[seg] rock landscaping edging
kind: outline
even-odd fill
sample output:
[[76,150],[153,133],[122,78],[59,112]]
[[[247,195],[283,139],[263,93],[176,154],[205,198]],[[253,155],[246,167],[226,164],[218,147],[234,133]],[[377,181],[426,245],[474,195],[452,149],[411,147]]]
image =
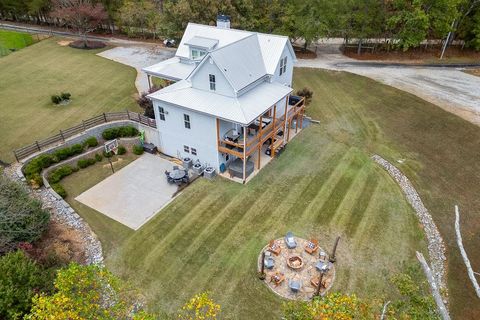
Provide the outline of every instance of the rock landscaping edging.
[[381,166],[391,175],[401,188],[405,195],[408,202],[413,208],[418,218],[424,229],[427,239],[431,266],[435,280],[447,297],[447,286],[445,280],[446,279],[445,275],[446,271],[445,267],[446,261],[446,251],[443,239],[427,208],[425,206],[418,193],[409,180],[401,171],[389,162],[378,155],[373,155],[372,158],[375,162]]

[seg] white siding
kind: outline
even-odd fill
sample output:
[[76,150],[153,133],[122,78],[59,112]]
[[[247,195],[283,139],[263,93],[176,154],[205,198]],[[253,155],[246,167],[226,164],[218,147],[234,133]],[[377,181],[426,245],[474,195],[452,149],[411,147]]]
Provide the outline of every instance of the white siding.
[[293,64],[294,58],[291,53],[286,44],[283,49],[282,56],[281,54],[280,59],[283,59],[286,55],[287,57],[287,66],[285,74],[284,72],[280,77],[280,61],[278,61],[277,68],[276,66],[275,72],[271,80],[271,82],[276,82],[281,84],[290,86],[292,85],[293,71]]
[[[159,133],[160,143],[158,147],[161,152],[173,157],[177,157],[182,158],[187,156],[195,160],[199,160],[203,164],[211,165],[218,170],[218,156],[216,136],[216,122],[215,118],[189,110],[163,103],[153,100],[157,126]],[[184,114],[190,115],[191,129],[185,128],[184,121]],[[197,150],[197,155],[195,156],[184,151],[184,145]],[[165,121],[160,120],[158,109],[161,105],[165,111]]]
[[209,73],[215,75],[216,84],[216,88],[215,92],[222,95],[231,97],[235,95],[233,89],[225,77],[214,62],[210,63],[210,59],[206,58],[209,59],[203,63],[191,78],[192,87],[206,91],[210,91]]

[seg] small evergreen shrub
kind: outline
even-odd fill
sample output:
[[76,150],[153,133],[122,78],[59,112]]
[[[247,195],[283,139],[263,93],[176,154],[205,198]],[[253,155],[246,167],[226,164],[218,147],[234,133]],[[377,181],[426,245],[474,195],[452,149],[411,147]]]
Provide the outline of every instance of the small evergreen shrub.
[[62,92],[60,96],[62,100],[70,100],[71,94],[67,92]]
[[97,153],[95,155],[95,160],[98,162],[102,161],[102,157],[103,159],[102,155],[101,155]]
[[97,141],[96,137],[90,137],[86,139],[83,143],[83,145],[89,148],[98,146],[98,139]]
[[51,185],[52,189],[60,196],[63,198],[66,198],[67,194],[66,190],[64,188],[61,184],[57,183]]
[[66,166],[62,166],[56,169],[49,174],[48,179],[49,183],[53,184],[57,183],[62,179],[67,176],[73,173],[74,172],[74,168],[68,165],[64,165]]
[[127,150],[126,149],[123,145],[121,145],[119,146],[117,151],[118,155],[122,155],[126,154]]
[[87,159],[81,159],[77,161],[77,166],[82,169],[87,167],[89,165],[87,161]]
[[140,133],[139,132],[135,127],[131,126],[123,126],[121,127],[108,128],[102,132],[102,137],[106,140],[110,140],[121,137],[132,137],[136,136]]
[[82,153],[84,149],[84,147],[80,144],[75,144],[70,147],[71,156],[72,155],[77,155]]
[[70,148],[61,148],[63,149],[59,149],[54,152],[54,156],[60,161],[62,161],[66,159],[71,156],[71,152]]
[[108,154],[104,149],[103,153],[103,157],[108,158],[112,157],[113,155],[113,153],[112,152],[108,152]]
[[56,104],[60,104],[62,101],[62,97],[58,95],[52,95],[51,98],[52,103]]
[[93,165],[97,162],[95,158],[88,158],[87,160],[87,164],[90,166],[91,165]]
[[144,151],[143,146],[139,145],[134,145],[133,148],[133,153],[137,155],[139,155],[143,154]]

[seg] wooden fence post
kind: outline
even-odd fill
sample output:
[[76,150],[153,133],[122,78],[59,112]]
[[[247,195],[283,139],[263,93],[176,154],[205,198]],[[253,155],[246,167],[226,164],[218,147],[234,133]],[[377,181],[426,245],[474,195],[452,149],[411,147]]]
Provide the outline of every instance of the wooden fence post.
[[107,118],[105,113],[103,113],[104,121],[105,122],[107,122]]
[[64,143],[65,143],[65,138],[63,134],[62,130],[59,130],[61,136]]
[[35,141],[35,143],[39,151],[41,151],[41,149],[38,143],[38,141]]
[[130,117],[128,109],[126,109],[127,116],[130,121]]
[[86,131],[85,121],[83,119],[82,121],[83,131]]
[[140,122],[141,124],[141,120],[140,113],[137,113],[138,117],[139,124]]
[[19,161],[16,151],[13,151],[15,157],[17,162],[19,162]]

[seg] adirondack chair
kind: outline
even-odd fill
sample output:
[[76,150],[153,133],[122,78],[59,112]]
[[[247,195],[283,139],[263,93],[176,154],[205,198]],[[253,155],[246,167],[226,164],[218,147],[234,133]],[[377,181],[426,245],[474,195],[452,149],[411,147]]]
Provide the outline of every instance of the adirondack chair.
[[300,281],[296,280],[289,280],[289,288],[294,292],[298,292],[301,288],[302,285]]
[[295,240],[292,232],[288,232],[285,237],[285,242],[287,246],[289,249],[293,249],[297,247],[297,244]]
[[269,251],[278,256],[279,255],[281,251],[281,247],[274,241],[276,240],[271,240],[268,247],[268,251]]
[[312,255],[313,254],[317,251],[319,247],[318,242],[318,240],[314,239],[310,239],[305,246],[305,251],[310,254]]
[[275,282],[273,283],[277,286],[281,284],[285,279],[285,275],[282,273],[280,273],[278,272],[271,276],[271,282]]

